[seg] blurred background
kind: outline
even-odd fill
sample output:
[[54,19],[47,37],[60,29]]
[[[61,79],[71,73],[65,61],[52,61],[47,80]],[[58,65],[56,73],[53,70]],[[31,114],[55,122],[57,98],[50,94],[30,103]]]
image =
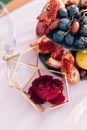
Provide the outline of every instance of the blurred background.
[[12,0],[0,0],[6,4],[10,2]]
[[25,4],[26,4],[32,0],[0,0],[1,1],[5,4],[6,4],[7,9],[11,12],[20,7],[24,5]]

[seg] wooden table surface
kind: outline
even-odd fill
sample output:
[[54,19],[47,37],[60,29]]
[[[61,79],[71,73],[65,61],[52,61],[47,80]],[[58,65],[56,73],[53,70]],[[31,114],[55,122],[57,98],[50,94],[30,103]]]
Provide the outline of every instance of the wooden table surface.
[[6,6],[9,11],[10,12],[11,12],[20,7],[24,5],[25,4],[26,4],[31,1],[33,0],[13,0],[6,5]]

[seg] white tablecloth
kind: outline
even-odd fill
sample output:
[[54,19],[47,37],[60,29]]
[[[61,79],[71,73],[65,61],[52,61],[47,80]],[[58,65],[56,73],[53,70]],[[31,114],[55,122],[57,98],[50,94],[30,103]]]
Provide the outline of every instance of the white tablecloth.
[[[7,70],[6,63],[2,60],[0,58],[0,130],[54,130],[83,130],[87,130],[87,81],[80,81],[78,84],[74,85],[69,85],[70,99],[70,103],[62,107],[46,113],[42,114],[38,113],[20,94],[13,89],[8,86],[7,75]],[[11,14],[12,21],[13,21],[16,33],[17,44],[15,49],[15,53],[19,52],[29,47],[29,42],[30,42],[36,38],[35,31],[35,27],[37,22],[36,18],[39,14],[47,0],[36,0],[30,3],[29,3],[21,8],[20,8],[12,13]],[[40,64],[42,66],[43,66],[41,62]]]

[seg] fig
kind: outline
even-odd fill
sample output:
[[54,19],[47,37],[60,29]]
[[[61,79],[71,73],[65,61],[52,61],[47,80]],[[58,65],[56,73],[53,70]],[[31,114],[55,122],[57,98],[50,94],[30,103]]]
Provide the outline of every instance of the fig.
[[63,55],[61,59],[61,71],[65,73],[66,73],[67,78],[68,82],[73,84],[74,83],[78,83],[80,79],[80,75],[78,70],[75,66],[74,59],[73,55],[70,53],[66,53],[68,54]]

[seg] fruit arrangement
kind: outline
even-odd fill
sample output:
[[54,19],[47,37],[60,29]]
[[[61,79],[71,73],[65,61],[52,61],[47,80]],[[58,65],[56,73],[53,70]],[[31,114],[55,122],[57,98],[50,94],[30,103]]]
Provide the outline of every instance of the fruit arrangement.
[[31,45],[32,47],[38,44],[39,46],[39,54],[40,54],[39,56],[41,60],[47,68],[57,70],[63,72],[65,72],[67,77],[68,82],[74,84],[74,83],[78,83],[80,80],[81,79],[85,78],[87,79],[87,51],[80,51],[78,52],[69,50],[65,48],[61,47],[57,45],[49,39],[48,38],[45,34],[44,36],[43,36],[35,41],[36,42],[32,42]]
[[61,46],[66,48],[69,49],[77,51],[78,50],[86,50],[87,48],[87,1],[83,0],[85,1],[66,0],[50,0],[47,4],[44,10],[37,18],[39,21],[36,27],[36,34],[37,36],[41,36],[45,34],[50,39],[54,42]]

